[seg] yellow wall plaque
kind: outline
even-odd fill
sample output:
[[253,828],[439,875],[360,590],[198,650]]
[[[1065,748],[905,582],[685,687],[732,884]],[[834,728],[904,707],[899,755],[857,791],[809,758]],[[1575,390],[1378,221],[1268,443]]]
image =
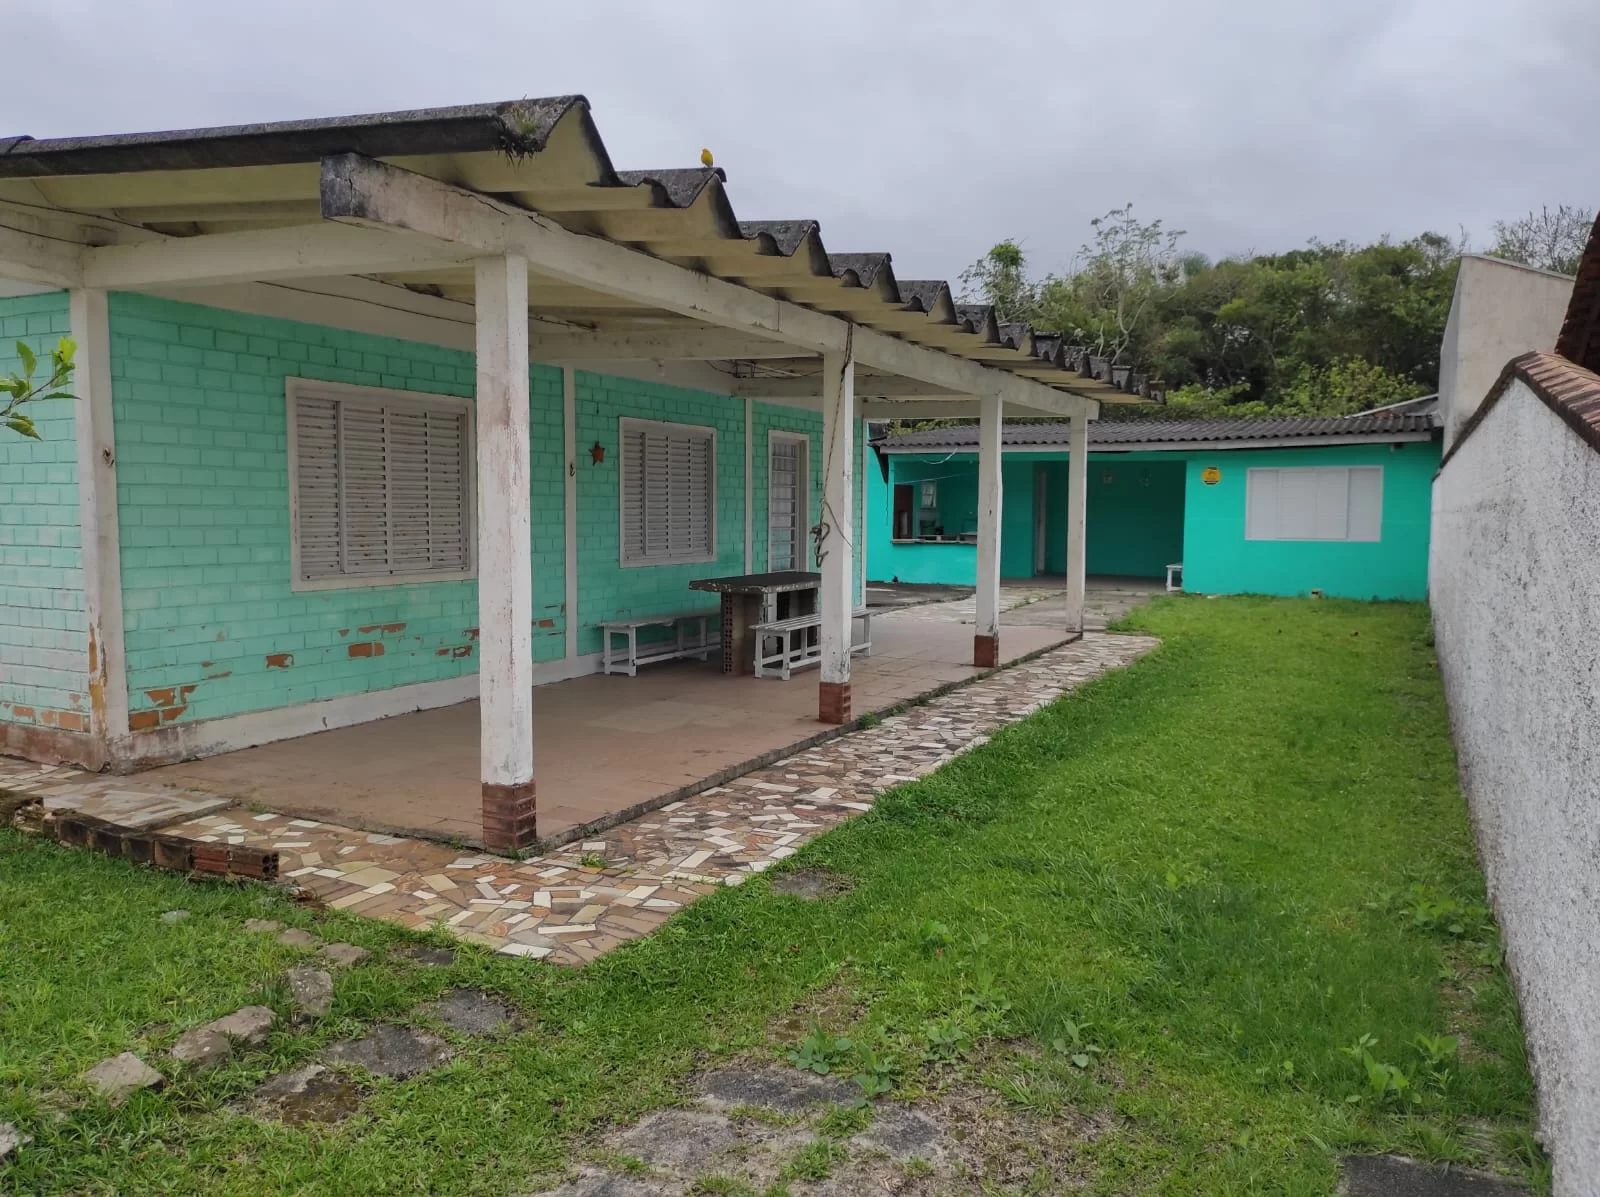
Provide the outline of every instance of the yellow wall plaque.
[[1220,482],[1222,474],[1219,468],[1214,466],[1208,466],[1202,469],[1201,476],[1202,480],[1205,485],[1215,485]]

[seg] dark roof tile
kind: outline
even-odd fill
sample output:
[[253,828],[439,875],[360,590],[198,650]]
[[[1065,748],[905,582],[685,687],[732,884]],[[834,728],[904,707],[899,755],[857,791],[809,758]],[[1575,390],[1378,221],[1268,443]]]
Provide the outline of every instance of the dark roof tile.
[[[1092,446],[1258,441],[1399,434],[1413,437],[1432,433],[1438,426],[1437,417],[1427,413],[1373,413],[1344,417],[1245,418],[1206,420],[1143,420],[1091,421],[1088,440]],[[931,451],[976,449],[979,430],[974,423],[922,430],[883,438],[882,447],[898,450],[927,449]],[[1010,447],[1066,446],[1069,442],[1069,423],[1064,421],[1030,423],[1014,422],[1003,425],[1003,445]]]

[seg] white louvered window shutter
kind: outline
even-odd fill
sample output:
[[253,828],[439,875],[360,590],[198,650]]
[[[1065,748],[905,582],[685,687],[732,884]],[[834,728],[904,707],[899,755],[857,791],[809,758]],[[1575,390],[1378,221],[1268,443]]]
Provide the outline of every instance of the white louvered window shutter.
[[1382,534],[1382,466],[1318,467],[1250,468],[1246,475],[1246,540],[1356,541],[1379,542]]
[[714,434],[711,429],[632,420],[622,421],[621,510],[621,559],[626,564],[665,564],[712,560],[715,555],[714,488]]
[[473,568],[469,410],[460,403],[365,390],[323,389],[313,384],[298,389],[293,403],[296,476],[298,583],[371,583],[388,578],[425,580],[429,575],[466,576]]

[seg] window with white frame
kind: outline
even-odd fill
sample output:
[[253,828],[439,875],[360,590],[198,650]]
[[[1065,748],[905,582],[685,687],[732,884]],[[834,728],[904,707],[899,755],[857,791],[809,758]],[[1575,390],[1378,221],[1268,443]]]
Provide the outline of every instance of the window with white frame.
[[621,460],[620,479],[621,564],[646,565],[706,562],[716,557],[715,490],[715,433],[713,428],[625,418],[620,421]]
[[472,405],[465,399],[289,379],[286,387],[290,470],[293,589],[315,589],[471,577],[475,568],[473,515]]
[[1382,509],[1382,466],[1340,467],[1251,468],[1246,473],[1246,538],[1252,540],[1299,540],[1377,542],[1381,539]]

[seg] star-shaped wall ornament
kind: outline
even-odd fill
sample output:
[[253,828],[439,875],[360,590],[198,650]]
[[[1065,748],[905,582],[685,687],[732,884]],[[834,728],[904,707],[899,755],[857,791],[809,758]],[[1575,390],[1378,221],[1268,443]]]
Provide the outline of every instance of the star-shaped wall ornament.
[[598,465],[604,463],[606,448],[597,440],[589,451],[593,464]]

